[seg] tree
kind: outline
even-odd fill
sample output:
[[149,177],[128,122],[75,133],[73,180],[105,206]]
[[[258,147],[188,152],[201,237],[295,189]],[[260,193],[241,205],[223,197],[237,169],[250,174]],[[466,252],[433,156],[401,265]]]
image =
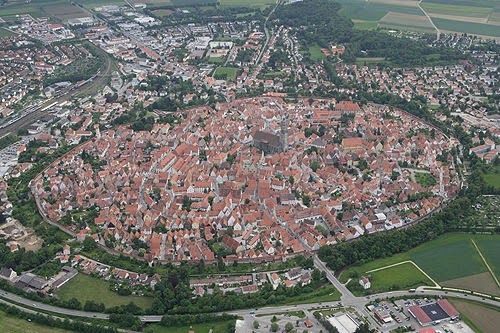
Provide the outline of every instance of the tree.
[[287,323],[286,323],[285,327],[285,331],[287,332],[291,332],[294,328],[293,324],[289,322]]
[[363,322],[355,331],[355,333],[372,333],[376,331],[371,329],[370,329],[368,324],[364,323]]
[[258,329],[259,327],[260,326],[258,321],[256,319],[253,323],[253,327],[254,329]]
[[271,325],[271,332],[278,332],[279,328],[279,325],[275,322],[274,321]]

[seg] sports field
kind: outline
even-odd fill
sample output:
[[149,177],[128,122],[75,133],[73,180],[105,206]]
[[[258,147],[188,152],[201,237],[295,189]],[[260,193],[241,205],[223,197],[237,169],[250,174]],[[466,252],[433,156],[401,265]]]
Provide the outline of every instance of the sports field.
[[75,298],[83,304],[88,300],[102,302],[107,308],[121,305],[125,305],[131,302],[144,309],[150,308],[152,303],[152,298],[137,296],[122,296],[110,290],[108,282],[85,274],[78,274],[77,276],[65,284],[56,292],[57,296],[64,300]]
[[[360,266],[351,267],[341,273],[340,280],[345,283],[350,277],[365,275],[372,270],[409,260],[413,262],[434,280],[441,285],[459,288],[471,288],[475,286],[477,291],[495,294],[499,294],[500,290],[488,270],[471,240],[474,239],[486,260],[499,278],[498,269],[500,262],[498,258],[500,235],[479,235],[452,233],[441,236],[437,239],[421,245],[407,252],[398,254],[394,256],[369,262]],[[411,278],[405,277],[404,270],[385,275],[390,281],[381,285],[382,290],[395,281],[406,281],[409,285],[414,282]]]
[[216,79],[231,80],[235,80],[237,76],[238,72],[238,68],[230,67],[218,67],[214,72],[213,77]]

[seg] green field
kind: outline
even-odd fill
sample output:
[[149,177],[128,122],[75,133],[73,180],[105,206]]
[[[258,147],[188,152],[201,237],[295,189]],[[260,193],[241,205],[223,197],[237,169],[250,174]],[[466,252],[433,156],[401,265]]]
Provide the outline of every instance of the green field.
[[469,276],[487,272],[487,269],[473,245],[470,239],[473,239],[484,247],[484,255],[487,259],[492,267],[496,267],[497,271],[500,264],[495,255],[500,241],[500,235],[478,235],[454,233],[450,233],[442,236],[432,241],[423,244],[407,252],[402,253],[389,257],[369,262],[359,266],[350,267],[341,273],[340,278],[341,282],[346,282],[350,277],[363,275],[368,271],[404,261],[409,260],[413,261],[433,279],[439,283],[445,281]]
[[235,80],[238,74],[238,68],[230,67],[217,67],[214,72],[213,77],[217,79],[231,80]]
[[415,178],[416,182],[425,187],[430,187],[436,185],[437,182],[435,178],[431,174],[427,173],[419,172],[415,172]]
[[272,0],[258,0],[254,1],[246,0],[220,0],[220,4],[221,6],[232,7],[259,7],[261,8],[276,4],[276,1]]
[[433,22],[439,29],[444,30],[454,31],[467,33],[472,34],[491,36],[496,37],[500,37],[500,26],[496,25],[492,25],[479,23],[458,21],[438,18],[432,18]]
[[340,14],[352,19],[367,21],[378,21],[388,13],[392,12],[409,14],[422,16],[423,14],[420,9],[416,7],[385,4],[369,2],[362,0],[342,0],[337,1],[342,4]]
[[0,38],[3,37],[7,37],[12,35],[13,34],[12,32],[2,28],[0,28]]
[[474,6],[454,5],[438,3],[432,3],[424,2],[421,6],[430,14],[434,13],[438,14],[447,15],[459,16],[470,17],[486,17],[492,10],[492,8]]
[[185,326],[171,327],[165,327],[158,324],[154,324],[147,326],[144,330],[145,333],[186,333],[191,328],[197,333],[209,333],[210,329],[215,333],[222,332],[226,332],[229,325],[231,325],[235,322],[232,320],[227,321],[223,321],[210,323],[197,324]]
[[278,303],[274,305],[284,304],[291,305],[298,304],[311,303],[324,302],[335,301],[340,300],[340,293],[332,286],[329,284],[317,289],[313,292],[309,293],[286,298],[286,301]]
[[496,239],[480,239],[475,241],[476,243],[487,262],[497,277],[500,278],[500,241]]
[[316,44],[311,46],[310,46],[308,50],[311,59],[315,61],[320,61],[326,58],[325,57],[325,56],[321,50],[321,48]]
[[496,166],[490,172],[483,174],[483,178],[484,180],[487,184],[496,188],[500,188],[500,166]]
[[78,299],[83,304],[88,300],[105,303],[104,304],[107,308],[115,306],[124,305],[132,302],[144,309],[151,307],[152,299],[148,297],[134,296],[122,296],[110,290],[108,282],[85,274],[78,274],[77,276],[62,286],[56,293],[61,299],[66,300],[73,298]]
[[[367,273],[370,278],[371,284],[371,288],[369,289],[369,293],[376,293],[391,290],[399,290],[411,288],[414,288],[421,285],[430,286],[435,285],[426,276],[411,263],[405,263],[400,265],[373,272]],[[365,294],[358,282],[358,278],[354,278],[349,284],[350,289],[353,289],[354,293],[360,295]]]
[[70,331],[65,330],[42,325],[36,323],[30,322],[24,319],[9,315],[1,310],[0,312],[0,332],[11,333],[69,333]]
[[377,29],[378,25],[378,22],[376,21],[369,21],[359,20],[355,20],[354,22],[353,20],[354,25],[354,29],[355,28],[359,30],[373,30]]

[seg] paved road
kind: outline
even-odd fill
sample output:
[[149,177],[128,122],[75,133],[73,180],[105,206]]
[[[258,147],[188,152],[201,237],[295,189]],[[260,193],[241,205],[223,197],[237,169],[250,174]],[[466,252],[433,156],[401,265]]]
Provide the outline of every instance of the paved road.
[[83,85],[69,92],[55,98],[49,100],[35,107],[27,107],[30,108],[34,108],[34,111],[28,113],[21,118],[10,124],[0,128],[0,137],[16,131],[33,123],[45,116],[46,114],[43,108],[48,106],[53,103],[60,103],[66,101],[87,90],[92,89],[97,86],[104,86],[111,73],[112,63],[110,56],[106,54],[104,57],[105,61],[99,72],[95,75]]
[[[401,291],[382,293],[364,297],[349,296],[350,292],[343,296],[341,301],[325,302],[320,302],[296,305],[273,306],[254,309],[246,309],[226,311],[226,313],[242,316],[255,315],[264,315],[279,312],[302,310],[311,311],[315,309],[337,306],[347,306],[354,307],[361,310],[361,314],[368,315],[365,305],[377,299],[383,299],[391,297],[398,297],[405,296],[414,297],[417,295],[422,295],[450,297],[473,300],[482,303],[500,307],[500,301],[490,299],[475,295],[471,295],[458,292],[448,292],[440,290],[426,290],[423,288],[418,288],[414,294],[407,291]],[[33,311],[39,310],[55,314],[86,318],[109,319],[109,315],[104,313],[99,313],[77,310],[63,308],[27,299],[12,293],[0,290],[0,298],[10,303],[14,303],[29,308]],[[161,321],[162,316],[158,315],[145,315],[139,317],[142,322],[157,322]],[[339,289],[344,290],[345,287],[339,286]]]

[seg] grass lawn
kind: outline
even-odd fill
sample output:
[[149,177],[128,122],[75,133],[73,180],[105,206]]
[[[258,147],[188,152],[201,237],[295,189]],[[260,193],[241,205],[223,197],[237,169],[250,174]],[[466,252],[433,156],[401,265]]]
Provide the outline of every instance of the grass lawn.
[[17,333],[67,333],[72,332],[65,330],[42,325],[36,323],[30,322],[24,319],[9,315],[1,310],[0,312],[0,332]]
[[208,63],[217,64],[223,64],[225,60],[225,58],[221,57],[209,57],[208,59]]
[[369,21],[357,20],[353,20],[354,26],[355,29],[362,30],[373,30],[377,29],[378,25],[378,21]]
[[238,68],[230,67],[218,67],[214,72],[213,77],[217,79],[234,80],[235,80],[238,74]]
[[[370,293],[376,293],[391,290],[400,290],[418,287],[416,286],[426,285],[430,286],[434,285],[428,278],[411,263],[405,263],[400,265],[369,273],[371,284],[371,288],[367,291]],[[358,279],[353,279],[349,285],[355,285],[354,291],[358,294],[365,294],[358,282]]]
[[494,187],[498,189],[500,188],[500,166],[496,166],[491,172],[482,175],[482,176],[485,182],[489,185]]
[[437,182],[433,175],[432,175],[428,173],[419,172],[415,172],[415,178],[416,182],[425,187],[430,187],[436,185]]
[[328,284],[310,293],[298,295],[297,296],[287,297],[284,301],[280,301],[273,305],[289,305],[309,303],[336,301],[340,300],[340,294],[332,285]]
[[64,300],[68,300],[72,298],[76,298],[83,304],[88,300],[105,303],[104,304],[107,308],[115,306],[124,305],[133,302],[140,307],[144,309],[151,307],[152,302],[152,298],[139,296],[122,296],[110,290],[108,282],[98,278],[83,274],[79,274],[74,278],[72,279],[64,285],[57,291],[57,295]]
[[197,333],[207,333],[211,330],[215,333],[228,331],[227,330],[228,325],[235,323],[232,319],[227,321],[223,321],[208,323],[197,324],[184,326],[172,327],[165,327],[158,324],[154,324],[147,326],[144,330],[145,333],[186,333],[191,327]]
[[[448,233],[432,241],[423,244],[407,252],[401,253],[390,257],[372,261],[359,266],[351,267],[341,272],[340,280],[345,283],[353,273],[363,274],[368,271],[404,261],[409,260],[413,261],[432,278],[438,282],[440,282],[482,273],[487,271],[472,243],[470,240],[472,238],[481,245],[483,240],[492,240],[495,242],[500,242],[500,235],[477,235],[457,233]],[[495,247],[490,244],[487,247],[486,253],[495,256]],[[494,265],[495,259],[489,265]]]
[[317,44],[313,44],[315,45],[310,46],[308,51],[312,60],[316,61],[320,61],[326,58],[325,57],[325,56],[321,50],[321,49]]

